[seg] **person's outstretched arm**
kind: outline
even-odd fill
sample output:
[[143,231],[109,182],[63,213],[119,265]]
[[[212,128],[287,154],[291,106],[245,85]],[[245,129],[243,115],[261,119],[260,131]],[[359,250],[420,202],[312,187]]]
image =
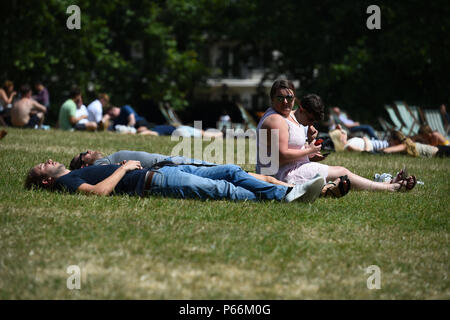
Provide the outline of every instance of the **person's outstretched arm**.
[[103,195],[107,195],[111,194],[114,189],[127,172],[138,169],[143,169],[139,161],[135,161],[131,160],[132,161],[128,161],[120,167],[111,175],[107,178],[100,182],[95,185],[84,183],[79,186],[77,190],[88,194]]
[[385,153],[397,153],[406,151],[406,145],[404,144],[399,144],[394,146],[388,147],[382,150]]

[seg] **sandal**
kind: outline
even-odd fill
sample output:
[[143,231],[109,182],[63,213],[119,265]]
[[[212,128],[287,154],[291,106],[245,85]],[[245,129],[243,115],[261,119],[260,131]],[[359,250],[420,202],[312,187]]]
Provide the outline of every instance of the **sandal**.
[[[339,198],[344,196],[349,192],[351,188],[351,184],[349,179],[348,178],[347,175],[343,176],[339,177],[339,182],[336,186],[336,183],[331,181],[326,184],[331,186],[325,189],[325,193],[321,196],[326,197],[328,197]],[[338,189],[339,193],[335,192],[336,189]]]
[[401,183],[401,181],[407,179],[407,170],[405,166],[404,168],[399,171],[394,179],[391,180],[391,184],[394,183]]
[[396,190],[399,192],[403,192],[412,190],[416,185],[417,184],[417,180],[415,176],[413,175],[410,176],[398,182],[400,185],[399,189]]

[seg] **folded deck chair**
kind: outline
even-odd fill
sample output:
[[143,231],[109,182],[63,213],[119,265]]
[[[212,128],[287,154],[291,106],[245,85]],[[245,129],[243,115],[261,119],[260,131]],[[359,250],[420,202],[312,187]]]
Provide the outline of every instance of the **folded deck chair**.
[[407,104],[401,101],[396,101],[395,104],[397,108],[397,110],[400,116],[400,119],[405,128],[408,132],[407,136],[410,136],[415,135],[419,132],[420,124],[418,120],[414,115],[407,105]]
[[409,108],[415,118],[418,122],[420,125],[423,121],[423,117],[420,113],[419,107],[415,106],[409,106]]
[[383,131],[381,136],[379,133],[379,137],[382,139],[380,140],[385,140],[389,135],[390,131],[395,130],[394,126],[383,118],[381,117],[379,117],[377,118],[382,129]]
[[403,124],[399,118],[395,107],[390,105],[385,105],[385,108],[394,126],[393,129],[397,131],[399,131],[408,137],[409,131]]
[[237,104],[237,106],[241,113],[241,115],[247,126],[247,128],[256,130],[257,126],[257,124],[253,117],[251,115],[241,104]]
[[176,124],[175,126],[183,125],[182,121],[180,119],[176,113],[168,103],[166,103],[165,106],[167,113],[169,117],[172,121],[172,122]]
[[163,104],[164,103],[159,103],[158,107],[161,113],[167,122],[169,124],[175,127],[179,126],[180,124],[176,122],[175,123],[169,115],[167,111],[167,110]]
[[443,135],[443,136],[448,138],[447,133],[444,127],[443,122],[440,111],[439,110],[427,109],[423,109],[422,111],[424,115],[425,120],[430,127],[433,131],[437,131]]

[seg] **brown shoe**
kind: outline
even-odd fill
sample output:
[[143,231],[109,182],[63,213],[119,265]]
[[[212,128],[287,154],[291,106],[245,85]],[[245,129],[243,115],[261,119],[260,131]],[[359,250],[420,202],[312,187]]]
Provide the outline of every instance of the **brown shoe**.
[[5,130],[1,130],[0,133],[0,140],[4,138],[7,134],[7,131]]

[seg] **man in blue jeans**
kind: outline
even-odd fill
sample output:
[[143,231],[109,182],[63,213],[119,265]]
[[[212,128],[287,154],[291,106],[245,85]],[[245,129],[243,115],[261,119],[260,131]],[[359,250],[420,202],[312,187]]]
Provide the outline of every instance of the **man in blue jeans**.
[[366,134],[372,139],[379,139],[375,132],[375,131],[372,126],[368,125],[363,125],[358,122],[348,118],[346,114],[342,113],[339,107],[333,107],[333,112],[337,115],[339,119],[349,130],[352,133],[360,131]]
[[123,194],[142,196],[153,195],[160,195],[166,197],[201,199],[219,199],[242,200],[273,200],[289,202],[296,200],[307,202],[313,202],[320,194],[324,183],[322,177],[318,176],[304,184],[300,184],[293,187],[275,185],[256,179],[248,174],[237,165],[220,165],[209,167],[187,165],[165,166],[159,169],[143,169],[139,161],[127,161],[120,165],[112,165],[90,166],[71,171],[62,164],[50,159],[44,163],[40,163],[29,170],[24,186],[28,189],[35,187],[51,190],[64,190],[72,193],[79,192],[98,195]]
[[[120,164],[124,161],[133,160],[140,161],[142,168],[151,168],[158,163],[163,162],[172,162],[176,164],[188,164],[200,166],[216,166],[216,164],[196,159],[188,158],[181,156],[171,156],[154,153],[150,153],[142,151],[138,151],[120,150],[105,157],[100,151],[92,150],[88,150],[74,156],[70,163],[69,169],[74,170],[93,165],[99,165]],[[283,186],[294,187],[292,185],[285,183],[273,177],[249,172],[247,173],[258,179],[272,184],[285,185]]]

